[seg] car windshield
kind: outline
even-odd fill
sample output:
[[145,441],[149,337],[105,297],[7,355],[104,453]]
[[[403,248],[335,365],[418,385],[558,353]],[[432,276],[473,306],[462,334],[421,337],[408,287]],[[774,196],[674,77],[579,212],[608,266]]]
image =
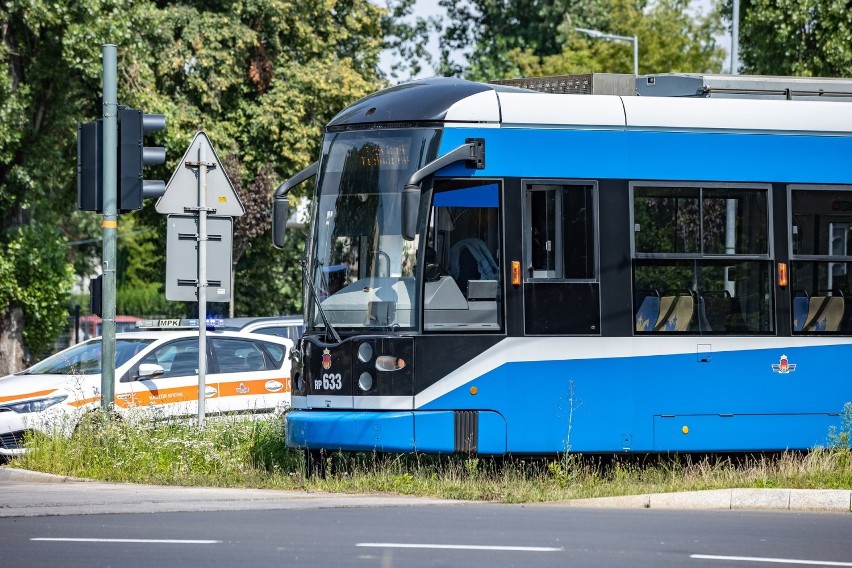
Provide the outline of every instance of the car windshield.
[[[440,135],[437,129],[393,129],[328,133],[324,145],[314,226],[313,257],[311,278],[329,323],[336,328],[411,328],[415,326],[413,305],[416,301],[414,279],[418,240],[406,241],[401,234],[401,190],[412,173],[435,156]],[[313,305],[309,305],[309,321],[316,327],[324,326]]]
[[[20,373],[26,375],[42,375],[46,374],[63,375],[84,375],[97,374],[101,372],[101,339],[96,339],[73,346],[48,358]],[[154,339],[116,339],[116,368],[121,366],[151,343]]]

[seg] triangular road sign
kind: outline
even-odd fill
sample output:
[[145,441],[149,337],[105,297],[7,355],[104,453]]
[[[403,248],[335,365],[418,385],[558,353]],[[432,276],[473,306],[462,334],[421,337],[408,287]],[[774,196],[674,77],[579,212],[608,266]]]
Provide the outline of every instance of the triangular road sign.
[[244,208],[218,158],[207,136],[203,131],[199,131],[195,136],[166,186],[165,192],[158,200],[155,207],[157,212],[164,214],[175,214],[184,215],[192,212],[185,209],[199,207],[198,196],[199,157],[202,146],[206,156],[207,170],[207,183],[206,208],[216,210],[209,213],[219,216],[243,216]]

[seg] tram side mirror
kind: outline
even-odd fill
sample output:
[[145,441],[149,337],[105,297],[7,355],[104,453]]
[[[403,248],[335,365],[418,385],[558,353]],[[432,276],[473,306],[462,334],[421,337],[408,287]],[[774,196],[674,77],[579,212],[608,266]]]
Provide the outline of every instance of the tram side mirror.
[[420,192],[420,186],[416,184],[406,184],[402,190],[401,199],[401,209],[402,219],[401,234],[404,239],[410,241],[415,239],[417,227],[417,221],[419,214]]
[[282,199],[273,199],[273,205],[272,224],[273,246],[279,249],[283,248],[285,240],[286,225],[289,217],[289,202],[286,196]]

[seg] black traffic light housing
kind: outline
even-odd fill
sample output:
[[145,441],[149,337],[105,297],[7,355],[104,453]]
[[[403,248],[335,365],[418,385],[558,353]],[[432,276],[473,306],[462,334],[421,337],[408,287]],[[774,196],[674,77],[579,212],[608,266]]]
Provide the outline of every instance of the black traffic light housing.
[[103,175],[102,152],[103,143],[102,132],[102,120],[78,125],[77,154],[77,168],[78,210],[103,212]]
[[119,111],[118,119],[118,184],[117,188],[118,208],[120,212],[125,212],[140,209],[144,198],[161,196],[165,190],[165,182],[161,180],[143,180],[143,170],[145,166],[161,164],[165,162],[165,147],[144,147],[143,137],[145,133],[163,130],[167,124],[163,114],[145,114],[140,111],[128,108]]
[[90,313],[98,316],[99,317],[103,317],[103,304],[102,300],[103,296],[103,276],[102,274],[90,280],[89,288],[90,290]]
[[[165,116],[161,114],[145,114],[135,109],[123,108],[118,113],[117,151],[117,207],[119,212],[127,212],[141,208],[143,199],[162,196],[166,188],[163,180],[143,180],[143,170],[145,166],[165,163],[165,147],[144,147],[143,142],[144,134],[164,129],[166,124]],[[78,150],[77,154],[78,182],[78,209],[103,213],[103,119],[78,126]]]

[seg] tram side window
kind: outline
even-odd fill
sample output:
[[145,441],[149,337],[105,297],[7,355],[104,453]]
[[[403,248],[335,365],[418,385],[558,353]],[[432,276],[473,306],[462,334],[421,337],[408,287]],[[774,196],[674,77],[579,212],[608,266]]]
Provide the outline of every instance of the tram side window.
[[533,184],[528,187],[526,198],[527,252],[527,278],[538,279],[591,280],[596,279],[593,188],[585,185],[570,186]]
[[499,207],[500,203],[500,183],[493,181],[449,180],[436,180],[424,257],[424,321],[426,330],[437,331],[448,330],[485,331],[502,329],[501,286]]
[[792,329],[795,334],[823,334],[827,333],[852,334],[852,311],[849,304],[852,293],[852,188],[794,187],[791,191],[792,222],[791,231],[793,249],[790,271],[790,288],[792,292]]
[[762,334],[774,331],[772,291],[772,263],[769,257],[768,190],[762,187],[713,187],[670,185],[648,186],[634,184],[633,190],[634,257],[633,262],[634,306],[634,328],[637,333],[734,334]]

